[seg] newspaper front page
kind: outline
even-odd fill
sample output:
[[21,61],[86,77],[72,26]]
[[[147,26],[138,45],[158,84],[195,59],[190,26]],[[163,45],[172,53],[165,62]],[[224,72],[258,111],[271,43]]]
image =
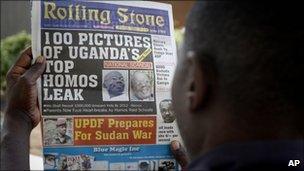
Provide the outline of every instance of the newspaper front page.
[[32,47],[34,56],[44,55],[47,60],[46,70],[38,81],[39,100],[43,118],[42,122],[44,169],[49,170],[177,170],[178,166],[170,151],[169,142],[175,139],[180,140],[174,114],[172,110],[171,90],[174,69],[176,65],[176,49],[174,37],[172,10],[170,5],[155,2],[131,1],[117,2],[103,1],[73,1],[32,1]]

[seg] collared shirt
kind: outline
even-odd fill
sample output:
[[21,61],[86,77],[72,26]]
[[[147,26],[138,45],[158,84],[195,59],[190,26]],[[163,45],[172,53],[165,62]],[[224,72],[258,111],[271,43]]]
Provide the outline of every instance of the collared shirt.
[[103,101],[129,101],[128,95],[126,92],[122,92],[124,93],[118,96],[110,97],[109,93],[108,93],[106,89],[104,92],[103,90]]
[[272,141],[260,141],[244,143],[236,144],[230,144],[224,145],[213,150],[209,152],[195,160],[189,165],[188,170],[213,171],[287,171],[291,170],[296,171],[304,171],[304,139],[300,140]]
[[131,101],[154,101],[154,98],[152,93],[149,97],[148,97],[144,99],[141,99],[135,96],[133,92],[131,92]]
[[60,137],[57,133],[56,135],[53,139],[52,144],[71,144],[72,142],[72,140],[70,136],[66,135],[63,136],[65,137]]

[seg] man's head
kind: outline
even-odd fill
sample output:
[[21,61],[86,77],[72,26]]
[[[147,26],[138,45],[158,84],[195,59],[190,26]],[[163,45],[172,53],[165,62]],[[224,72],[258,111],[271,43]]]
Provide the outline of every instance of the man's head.
[[67,126],[67,122],[66,118],[58,118],[56,122],[57,132],[58,130],[59,135],[64,136],[66,133]]
[[120,72],[116,71],[111,71],[104,76],[104,80],[103,87],[106,88],[110,96],[111,97],[115,97],[123,94],[125,87],[124,78],[122,74]]
[[146,99],[151,98],[152,94],[152,86],[151,81],[149,78],[149,77],[146,72],[136,71],[131,76],[131,89],[132,89],[134,94],[138,99],[142,100]]
[[162,100],[159,104],[160,111],[163,119],[165,123],[172,123],[175,119],[175,115],[173,111],[172,104],[172,100],[166,99],[164,100]]
[[293,3],[278,4],[279,2],[269,4],[265,3],[253,3],[253,1],[204,1],[196,4],[188,17],[185,32],[185,37],[182,49],[179,54],[179,62],[176,72],[173,88],[173,106],[177,115],[177,119],[183,137],[191,157],[194,157],[219,145],[224,143],[240,141],[268,139],[295,138],[300,132],[302,123],[298,120],[303,120],[303,86],[302,82],[304,65],[303,46],[303,24],[301,17],[301,8]]

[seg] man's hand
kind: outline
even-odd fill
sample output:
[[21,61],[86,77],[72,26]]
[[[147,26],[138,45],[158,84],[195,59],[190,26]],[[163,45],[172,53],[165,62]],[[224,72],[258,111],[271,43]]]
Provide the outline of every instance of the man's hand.
[[38,105],[36,81],[44,71],[46,60],[42,57],[37,58],[34,65],[31,65],[32,57],[31,48],[27,48],[21,55],[14,65],[12,66],[7,75],[7,88],[8,86],[7,95],[7,109],[4,116],[3,126],[1,130],[1,170],[29,170],[29,138],[32,130],[40,121],[40,114]]
[[186,156],[186,152],[185,150],[178,141],[175,140],[171,142],[171,150],[173,154],[174,157],[180,166],[181,166],[182,170],[186,170],[187,165],[188,167],[189,159],[187,155]]
[[[6,115],[11,115],[5,117],[12,117],[13,119],[16,117],[22,117],[31,122],[33,129],[40,121],[40,117],[41,117],[38,105],[37,94],[37,90],[36,81],[44,71],[46,62],[45,58],[41,56],[37,58],[34,65],[31,65],[32,55],[31,48],[27,48],[21,55],[14,65],[12,66],[7,75],[7,86],[8,88],[7,93],[7,97],[8,103]],[[21,113],[26,116],[10,116],[12,115],[16,115],[17,113]]]

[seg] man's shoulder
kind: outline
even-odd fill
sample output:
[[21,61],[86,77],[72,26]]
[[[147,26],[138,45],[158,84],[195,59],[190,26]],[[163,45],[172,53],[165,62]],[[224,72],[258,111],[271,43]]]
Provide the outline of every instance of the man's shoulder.
[[70,136],[66,135],[65,136],[65,140],[67,141],[71,141],[72,138]]
[[59,136],[56,134],[55,134],[52,139],[53,139],[53,143],[54,142],[60,141]]
[[220,171],[225,170],[236,171],[240,171],[247,170],[245,171],[262,170],[274,170],[279,171],[292,169],[297,171],[302,170],[304,166],[295,167],[291,168],[288,164],[291,159],[298,158],[303,161],[304,159],[303,151],[304,145],[304,140],[299,140],[281,141],[258,141],[243,143],[233,143],[220,146],[202,155],[195,160],[189,165],[188,170],[201,170],[208,171],[215,170]]

